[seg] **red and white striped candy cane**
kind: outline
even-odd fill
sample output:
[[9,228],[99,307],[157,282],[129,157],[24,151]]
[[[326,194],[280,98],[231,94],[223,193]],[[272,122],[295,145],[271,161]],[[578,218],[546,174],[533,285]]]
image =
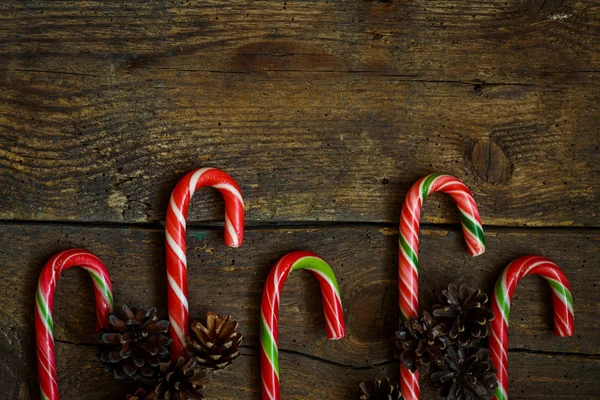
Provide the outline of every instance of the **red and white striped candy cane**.
[[[399,252],[399,292],[400,308],[404,319],[418,318],[419,301],[418,296],[418,254],[420,218],[423,201],[429,194],[437,191],[449,194],[457,203],[464,235],[468,250],[471,256],[481,255],[485,250],[485,240],[477,206],[470,191],[464,183],[453,176],[440,174],[432,174],[422,178],[413,185],[407,194],[402,209],[400,223]],[[407,400],[416,400],[420,399],[419,373],[413,373],[401,366],[401,386],[403,398]]]
[[35,300],[35,323],[39,381],[42,400],[56,400],[60,399],[57,383],[54,342],[54,333],[52,313],[55,289],[61,272],[71,267],[78,266],[88,271],[93,280],[96,303],[97,320],[96,325],[97,330],[109,327],[108,316],[113,310],[112,286],[108,272],[100,259],[90,252],[80,249],[69,249],[61,252],[53,256],[45,265],[40,275]]
[[492,302],[492,308],[495,314],[495,318],[491,323],[490,351],[493,365],[497,368],[498,386],[495,392],[495,400],[508,400],[508,324],[511,303],[511,299],[517,284],[525,276],[534,274],[539,275],[546,279],[552,290],[552,294],[554,314],[554,333],[558,336],[565,337],[574,335],[574,317],[572,297],[569,282],[560,268],[546,257],[529,255],[521,257],[511,262],[505,269],[497,281]]
[[286,255],[279,260],[268,276],[263,293],[261,307],[261,324],[260,328],[261,346],[262,399],[280,400],[279,362],[278,357],[278,321],[280,296],[285,282],[290,272],[300,269],[306,269],[312,272],[320,283],[328,339],[333,340],[343,338],[345,333],[342,305],[337,281],[333,271],[325,261],[314,253],[303,251],[296,251]]
[[176,361],[179,356],[188,358],[185,352],[185,340],[189,330],[188,290],[187,279],[186,248],[186,221],[190,199],[194,192],[201,187],[209,186],[215,188],[222,194],[225,204],[225,244],[232,247],[238,247],[242,244],[244,229],[244,206],[240,188],[231,176],[220,170],[213,168],[205,168],[192,171],[185,175],[176,185],[171,196],[166,217],[166,265],[168,284],[168,309],[171,328],[170,333],[172,339],[171,348],[171,359]]

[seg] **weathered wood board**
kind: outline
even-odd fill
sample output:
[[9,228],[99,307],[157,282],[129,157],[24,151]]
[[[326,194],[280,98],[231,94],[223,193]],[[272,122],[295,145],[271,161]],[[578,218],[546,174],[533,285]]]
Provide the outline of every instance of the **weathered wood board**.
[[[597,2],[555,1],[471,1],[466,4],[450,1],[421,4],[388,1],[274,2],[144,2],[93,3],[41,2],[29,5],[8,0],[0,5],[2,49],[0,60],[0,165],[5,172],[0,186],[6,196],[0,207],[0,218],[24,220],[143,222],[162,220],[169,192],[180,175],[195,166],[213,165],[229,171],[243,185],[249,220],[276,221],[395,221],[406,189],[421,175],[434,171],[446,171],[461,176],[476,194],[486,224],[517,226],[599,226],[600,118],[599,51],[600,7]],[[453,222],[448,209],[429,201],[424,219],[430,222]],[[190,219],[200,221],[214,214],[214,200],[206,207],[194,209]]]
[[[296,248],[306,248],[318,252],[332,265],[338,276],[346,314],[347,338],[338,342],[326,342],[317,282],[308,274],[293,274],[286,285],[282,298],[280,324],[283,393],[285,398],[355,398],[359,380],[385,374],[396,376],[398,367],[393,355],[393,336],[398,320],[396,262],[397,231],[375,225],[345,227],[250,229],[242,248],[230,249],[221,244],[221,230],[194,228],[189,230],[190,315],[200,319],[209,310],[231,314],[240,320],[240,330],[245,333],[244,350],[247,358],[217,378],[215,398],[258,398],[258,316],[262,286],[271,267],[280,256]],[[429,307],[449,282],[467,282],[491,290],[498,274],[511,259],[533,251],[551,257],[563,267],[571,283],[575,299],[576,319],[576,336],[569,338],[554,337],[551,330],[550,290],[541,278],[527,278],[519,286],[515,294],[510,336],[512,389],[517,398],[535,398],[550,391],[560,398],[577,398],[600,389],[596,378],[600,372],[600,344],[597,322],[600,318],[600,279],[594,267],[600,261],[599,232],[587,230],[566,234],[552,230],[525,230],[517,233],[498,228],[487,232],[489,251],[481,257],[467,257],[460,231],[433,228],[423,230],[421,249],[422,272],[421,299],[423,307]],[[0,253],[0,311],[2,367],[0,381],[16,380],[6,390],[14,397],[24,398],[35,389],[33,342],[33,294],[38,274],[45,260],[58,250],[73,246],[83,246],[97,254],[106,262],[112,277],[116,302],[142,306],[157,305],[165,316],[166,296],[162,230],[155,228],[131,228],[46,225],[10,225],[0,225],[0,242],[5,245]],[[94,359],[93,335],[95,322],[91,283],[83,270],[75,270],[64,273],[59,284],[55,306],[55,328],[58,347],[59,374],[64,398],[97,397],[96,391],[109,385],[112,377],[99,372],[102,368]],[[118,388],[111,388],[111,396],[119,393]],[[233,387],[233,392],[225,390],[225,386]]]

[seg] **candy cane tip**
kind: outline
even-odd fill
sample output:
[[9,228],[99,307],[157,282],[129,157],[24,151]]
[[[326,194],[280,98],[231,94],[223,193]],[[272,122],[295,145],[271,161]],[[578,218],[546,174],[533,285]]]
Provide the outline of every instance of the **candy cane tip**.
[[470,253],[471,257],[476,257],[484,254],[485,252],[485,248],[482,248]]
[[570,328],[567,328],[566,331],[562,331],[556,328],[555,327],[554,332],[555,336],[562,337],[572,337],[574,334],[574,330],[571,326]]

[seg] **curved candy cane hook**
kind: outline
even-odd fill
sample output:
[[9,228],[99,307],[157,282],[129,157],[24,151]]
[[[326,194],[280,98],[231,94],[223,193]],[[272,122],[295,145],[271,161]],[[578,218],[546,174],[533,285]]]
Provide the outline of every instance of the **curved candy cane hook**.
[[109,324],[108,317],[113,310],[112,286],[108,272],[100,259],[90,252],[80,249],[71,249],[57,253],[45,264],[39,278],[35,302],[35,318],[36,341],[38,360],[38,371],[40,383],[41,399],[46,400],[56,400],[60,399],[57,382],[56,366],[53,331],[54,333],[52,312],[55,290],[59,276],[65,270],[74,266],[78,266],[88,271],[93,280],[96,303],[96,310],[97,314],[96,329],[107,328]]
[[495,392],[495,400],[508,400],[508,322],[511,304],[511,299],[517,284],[525,276],[534,274],[543,276],[551,287],[554,313],[554,333],[558,336],[565,337],[574,335],[574,318],[572,297],[569,282],[560,268],[546,257],[529,255],[521,257],[513,261],[506,267],[497,281],[495,289],[495,294],[492,300],[492,308],[496,317],[491,323],[490,351],[493,365],[497,368],[498,386]]
[[262,398],[270,400],[280,400],[279,366],[278,355],[278,328],[279,300],[283,286],[290,272],[300,269],[306,269],[312,272],[318,280],[320,284],[326,323],[326,330],[328,339],[333,340],[343,338],[345,333],[342,305],[337,281],[333,271],[325,261],[314,253],[303,251],[298,251],[287,254],[279,260],[268,276],[263,293],[261,308],[261,322],[260,326],[261,354]]
[[[449,194],[456,202],[459,210],[461,223],[469,254],[475,256],[482,254],[485,250],[485,240],[477,206],[470,191],[464,183],[453,176],[440,174],[432,174],[422,178],[415,183],[408,192],[401,211],[399,246],[399,288],[400,308],[404,319],[417,318],[419,305],[418,292],[418,254],[420,217],[423,201],[429,194],[437,191]],[[401,384],[403,399],[408,400],[416,400],[420,399],[419,373],[413,373],[401,366]]]
[[190,199],[194,192],[201,187],[210,186],[216,189],[222,194],[225,204],[225,244],[231,247],[238,247],[242,244],[244,229],[244,206],[240,188],[232,177],[223,171],[213,168],[204,168],[192,171],[187,174],[178,182],[173,191],[170,199],[166,217],[166,265],[168,284],[168,309],[171,328],[170,333],[172,339],[171,348],[171,359],[176,360],[179,356],[187,357],[185,350],[185,339],[189,331],[188,288],[187,281],[186,246],[186,221]]

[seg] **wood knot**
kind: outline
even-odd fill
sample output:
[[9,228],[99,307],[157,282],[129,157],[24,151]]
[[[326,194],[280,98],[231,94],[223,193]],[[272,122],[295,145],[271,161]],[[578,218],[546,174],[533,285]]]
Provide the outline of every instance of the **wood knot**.
[[512,167],[510,162],[500,147],[490,139],[486,138],[476,142],[472,151],[472,163],[476,173],[483,180],[492,184],[506,182],[509,178],[512,171]]

